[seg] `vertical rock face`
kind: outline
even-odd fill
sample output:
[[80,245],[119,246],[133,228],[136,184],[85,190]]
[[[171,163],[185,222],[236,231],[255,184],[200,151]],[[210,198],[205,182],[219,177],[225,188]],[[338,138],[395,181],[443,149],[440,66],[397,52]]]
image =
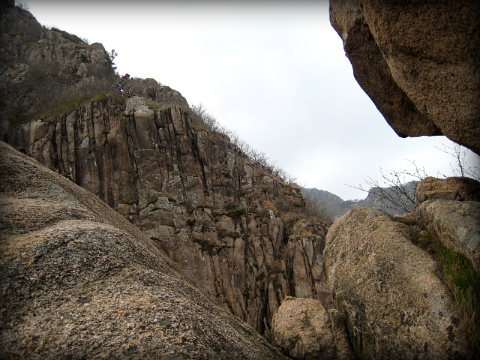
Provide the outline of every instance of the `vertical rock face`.
[[[62,64],[55,77],[75,87],[85,79],[108,78],[101,69],[108,63],[108,54],[98,45],[88,46],[69,33],[42,30],[31,15],[17,9],[7,9],[1,20],[5,65],[0,76],[4,112],[0,124],[0,137],[64,177],[56,176],[2,145],[0,226],[2,274],[2,351],[11,357],[24,357],[36,348],[41,355],[102,357],[197,358],[282,358],[281,354],[227,312],[210,304],[207,299],[172,271],[172,265],[206,295],[271,339],[275,338],[288,353],[297,358],[319,357],[380,359],[461,358],[465,356],[457,311],[435,260],[410,242],[410,229],[378,209],[358,209],[347,214],[331,228],[325,241],[327,227],[319,219],[306,219],[301,191],[255,165],[222,134],[210,131],[178,92],[152,80],[133,79],[128,90],[143,95],[127,99],[117,94],[101,94],[61,114],[50,113],[19,125],[10,124],[5,113],[18,106],[10,90],[14,84],[30,85],[33,64],[41,64],[38,74],[51,76],[42,65]],[[445,115],[437,97],[419,102],[404,67],[394,55],[419,52],[412,43],[401,51],[390,50],[388,40],[375,40],[390,23],[393,29],[398,23],[375,12],[380,9],[397,10],[404,6],[365,0],[356,2],[332,1],[332,17],[344,40],[349,54],[359,79],[401,135],[446,134],[449,130],[436,120]],[[466,233],[459,224],[469,216],[469,224],[477,221],[478,204],[467,200],[451,209],[427,185],[423,202],[417,210],[417,221],[433,227],[438,236],[454,238],[478,265],[478,230]],[[468,117],[477,110],[469,106],[451,117],[467,123],[456,133],[476,134]],[[456,96],[470,104],[473,84],[465,81]],[[66,177],[85,188],[121,214],[123,218],[69,182]],[[454,200],[464,199],[477,185],[448,193]],[[408,5],[398,16],[399,22],[417,7]],[[35,92],[30,92],[26,100],[38,100]],[[91,336],[94,324],[102,336]],[[273,330],[270,322],[278,308]],[[459,215],[443,219],[445,212]],[[468,21],[472,14],[462,13]]]
[[42,358],[47,359],[86,358],[147,359],[285,359],[282,354],[251,328],[232,315],[214,305],[170,267],[171,262],[135,227],[93,195],[0,141],[0,309],[0,359]]
[[480,3],[476,0],[421,2],[405,1],[400,3],[380,0],[332,0],[330,4],[330,17],[332,25],[343,39],[345,51],[352,64],[355,76],[359,84],[371,98],[392,128],[401,136],[444,135],[480,155],[480,55],[479,51],[480,33]]
[[287,184],[250,163],[246,157],[234,150],[227,137],[207,131],[202,122],[184,105],[166,105],[163,101],[156,102],[137,97],[128,100],[118,95],[110,94],[101,101],[90,102],[69,114],[61,115],[53,121],[36,120],[10,130],[7,137],[11,144],[95,194],[137,226],[175,261],[183,273],[208,295],[269,337],[271,317],[285,296],[310,297],[328,303],[328,294],[324,281],[322,254],[326,229],[324,224],[317,221],[307,223],[302,213],[304,204],[299,188]]

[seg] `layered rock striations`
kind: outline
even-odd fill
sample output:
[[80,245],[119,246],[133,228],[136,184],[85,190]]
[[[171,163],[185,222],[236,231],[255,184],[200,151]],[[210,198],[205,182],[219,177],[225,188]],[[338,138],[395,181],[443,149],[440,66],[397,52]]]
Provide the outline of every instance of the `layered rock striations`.
[[172,262],[140,231],[95,196],[0,141],[0,272],[2,280],[0,284],[0,358],[5,359],[43,358],[48,359],[79,358],[158,359],[186,358],[191,359],[284,359],[283,355],[250,327],[228,312],[217,307],[172,269]]
[[167,104],[161,96],[157,102],[138,97],[128,99],[116,94],[110,94],[101,100],[88,103],[74,111],[49,121],[39,119],[11,129],[7,135],[9,143],[93,193],[136,225],[177,263],[182,273],[186,275],[201,289],[220,304],[227,306],[232,312],[268,336],[271,318],[284,296],[310,297],[326,302],[328,297],[324,282],[322,253],[326,228],[320,221],[307,223],[303,214],[304,202],[299,189],[284,182],[254,165],[231,144],[226,136],[208,131],[205,126],[186,105]]
[[[9,8],[2,16],[0,23],[5,30],[3,41],[5,65],[2,77],[5,110],[0,129],[2,138],[23,152],[93,193],[139,228],[176,262],[180,271],[207,295],[264,334],[269,337],[270,320],[284,296],[312,297],[328,303],[328,296],[324,279],[321,254],[327,229],[324,223],[317,221],[306,223],[303,199],[299,189],[255,166],[225,135],[209,131],[201,119],[193,113],[180,93],[151,79],[131,79],[124,84],[123,91],[139,95],[127,99],[115,92],[93,94],[95,98],[57,112],[49,109],[41,113],[33,113],[33,119],[18,125],[18,117],[11,118],[18,104],[9,90],[13,83],[29,88],[35,68],[45,77],[54,66],[57,79],[77,84],[90,79],[95,85],[109,79],[111,70],[108,55],[100,44],[89,45],[75,36],[56,30],[45,30],[30,13],[17,8]],[[38,100],[35,92],[25,93],[27,101]],[[14,72],[18,68],[25,69],[22,73]]]
[[480,155],[480,55],[479,51],[480,31],[480,2],[473,0],[464,1],[406,2],[401,3],[375,0],[335,0],[330,2],[330,18],[333,26],[342,38],[346,54],[352,64],[355,77],[360,85],[370,97],[390,125],[400,137],[444,135]]

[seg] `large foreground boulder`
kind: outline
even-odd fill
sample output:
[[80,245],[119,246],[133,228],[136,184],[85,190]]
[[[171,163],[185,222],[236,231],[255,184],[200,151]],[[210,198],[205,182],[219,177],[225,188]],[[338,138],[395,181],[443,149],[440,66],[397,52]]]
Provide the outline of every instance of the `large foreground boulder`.
[[330,19],[333,26],[342,38],[345,51],[353,67],[355,78],[376,105],[387,121],[399,136],[444,135],[480,155],[480,77],[475,74],[480,74],[480,2],[473,0],[453,1],[449,0],[427,1],[342,0],[330,0]]
[[368,208],[350,211],[335,223],[328,232],[324,254],[327,279],[337,309],[346,320],[347,331],[354,351],[360,359],[447,359],[462,358],[467,355],[459,327],[460,317],[456,310],[450,291],[442,280],[440,265],[426,252],[414,245],[410,240],[410,230],[408,226],[394,221],[391,216],[381,210]]
[[0,142],[0,347],[0,359],[42,358],[47,359],[115,358],[184,359],[283,359],[283,355],[252,329],[230,314],[215,306],[171,269],[170,263],[163,255],[142,233],[93,195],[5,144]]

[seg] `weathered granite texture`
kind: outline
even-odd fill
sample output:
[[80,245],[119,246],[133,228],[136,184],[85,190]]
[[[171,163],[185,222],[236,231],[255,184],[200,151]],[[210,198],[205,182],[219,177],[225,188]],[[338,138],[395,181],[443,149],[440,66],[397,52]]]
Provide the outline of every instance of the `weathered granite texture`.
[[364,208],[348,212],[332,226],[328,233],[324,254],[327,279],[336,308],[345,319],[347,332],[356,356],[361,359],[388,359],[392,358],[405,359],[446,359],[463,358],[467,356],[464,340],[459,331],[460,317],[449,289],[443,280],[440,265],[426,252],[411,243],[411,231],[409,226],[394,221],[391,216],[381,210]]
[[454,1],[446,0],[430,1],[338,0],[331,0],[330,5],[330,22],[342,38],[346,54],[352,64],[355,77],[360,85],[371,98],[392,128],[400,137],[444,135],[480,155],[480,75],[480,4],[477,0]]
[[96,43],[90,45],[85,41],[76,36],[55,28],[46,28],[41,25],[30,12],[16,7],[7,7],[0,14],[0,118],[4,118],[10,121],[17,121],[17,116],[30,115],[43,111],[49,106],[57,106],[73,99],[81,97],[88,93],[107,90],[115,78],[111,56],[104,48],[102,44]]
[[439,199],[461,201],[480,201],[480,182],[471,178],[465,177],[451,177],[443,179],[431,177],[427,177],[420,182],[417,188],[416,195],[416,206],[427,200],[434,200]]
[[330,312],[318,301],[313,299],[286,297],[274,315],[272,326],[275,341],[287,354],[295,359],[303,359],[307,360],[320,359],[350,359],[354,358],[351,348],[349,344],[342,324],[337,324],[336,310],[331,308]]

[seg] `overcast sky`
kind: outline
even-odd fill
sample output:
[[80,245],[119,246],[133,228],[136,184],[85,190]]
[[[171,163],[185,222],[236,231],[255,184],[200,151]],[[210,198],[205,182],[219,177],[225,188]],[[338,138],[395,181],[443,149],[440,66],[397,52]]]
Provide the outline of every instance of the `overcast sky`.
[[[101,42],[108,52],[115,48],[118,55],[115,61],[120,74],[128,73],[135,77],[152,78],[179,91],[191,105],[203,104],[220,124],[234,132],[256,150],[265,153],[269,161],[295,177],[300,185],[329,191],[345,199],[365,198],[366,194],[351,187],[363,184],[368,177],[381,180],[380,167],[385,171],[412,168],[411,160],[435,177],[439,173],[450,175],[454,159],[437,148],[454,144],[444,137],[398,138],[354,78],[351,65],[345,55],[341,39],[329,23],[328,1],[257,1],[227,2],[184,1],[158,2],[142,0],[122,1],[78,1],[26,0],[29,9],[41,24],[56,27],[93,42]],[[478,161],[474,155],[469,154],[470,167]]]

